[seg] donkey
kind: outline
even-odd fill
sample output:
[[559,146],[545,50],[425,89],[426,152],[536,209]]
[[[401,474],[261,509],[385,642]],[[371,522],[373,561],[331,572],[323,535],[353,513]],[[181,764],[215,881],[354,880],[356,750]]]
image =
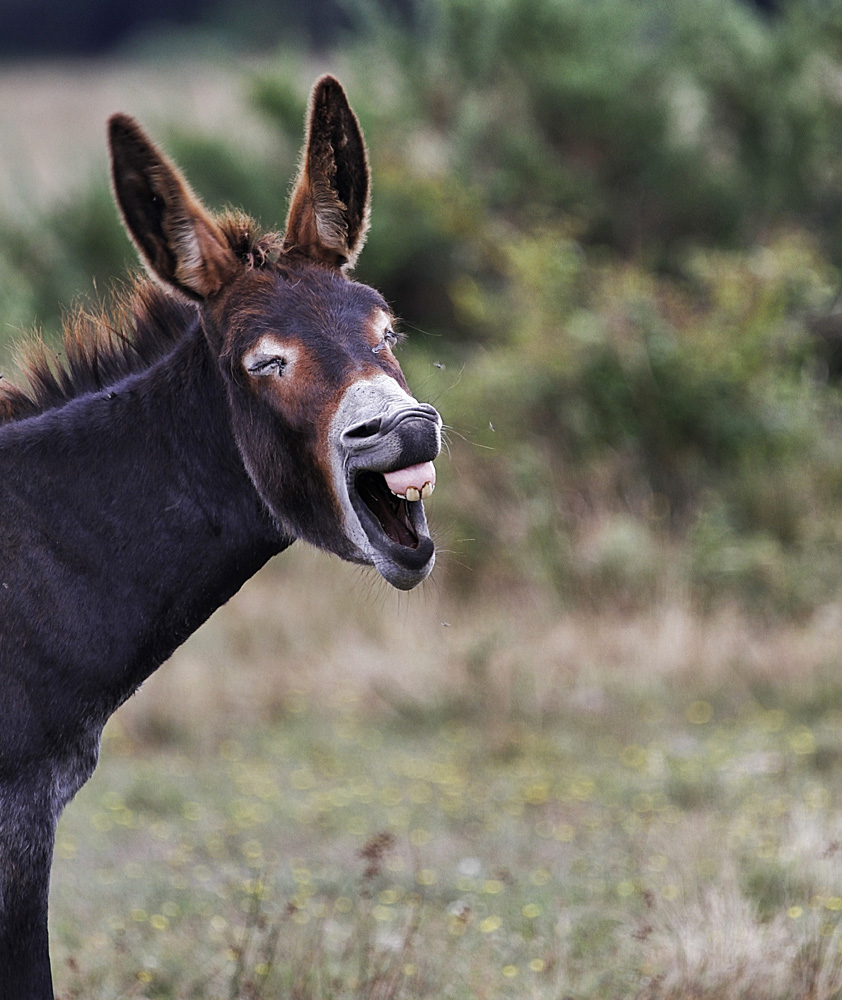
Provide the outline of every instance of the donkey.
[[95,769],[105,721],[171,653],[271,557],[301,539],[356,564],[373,565],[392,586],[406,591],[427,578],[435,557],[422,503],[436,485],[433,462],[440,449],[441,421],[436,409],[412,397],[393,352],[397,338],[390,308],[378,292],[347,277],[365,240],[369,216],[369,168],[362,133],[339,82],[325,75],[311,93],[304,148],[283,234],[263,234],[242,214],[212,215],[133,119],[120,113],[108,122],[113,186],[124,223],[152,277],[137,278],[102,315],[79,312],[66,326],[63,364],[51,361],[45,349],[29,350],[24,383],[0,389],[0,1000],[46,1000],[53,997],[48,949],[47,900],[55,828],[60,812]]

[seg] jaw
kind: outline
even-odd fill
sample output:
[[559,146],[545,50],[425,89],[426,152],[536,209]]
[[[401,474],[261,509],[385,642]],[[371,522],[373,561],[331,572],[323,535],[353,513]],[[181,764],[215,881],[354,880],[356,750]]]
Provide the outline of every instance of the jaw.
[[[388,487],[387,478],[394,484],[396,471],[416,467],[430,471],[426,478],[435,481],[431,461],[439,452],[441,420],[433,409],[420,404],[388,376],[380,375],[372,379],[355,383],[346,391],[333,419],[330,436],[333,459],[334,486],[342,510],[345,534],[356,550],[356,560],[373,566],[396,589],[409,590],[421,583],[432,571],[435,560],[435,547],[429,532],[422,500],[397,495]],[[348,428],[358,428],[369,421],[380,422],[383,430],[361,437]],[[415,492],[420,494],[423,483],[419,481]],[[405,492],[413,495],[411,485]]]

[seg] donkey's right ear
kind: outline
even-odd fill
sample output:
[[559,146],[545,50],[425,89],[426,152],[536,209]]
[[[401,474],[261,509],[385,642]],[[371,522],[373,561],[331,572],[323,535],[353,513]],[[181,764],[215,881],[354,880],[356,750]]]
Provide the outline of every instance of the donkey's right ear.
[[168,161],[131,117],[117,113],[109,119],[109,136],[114,192],[128,231],[147,267],[166,285],[194,300],[204,300],[218,292],[237,270],[237,259],[219,226],[194,193],[175,166]]

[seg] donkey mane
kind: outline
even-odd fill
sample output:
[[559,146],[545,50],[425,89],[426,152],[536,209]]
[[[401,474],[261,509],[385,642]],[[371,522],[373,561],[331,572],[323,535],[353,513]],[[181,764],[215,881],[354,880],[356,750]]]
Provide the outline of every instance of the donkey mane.
[[[144,371],[168,354],[190,329],[199,322],[196,305],[163,289],[143,272],[114,288],[107,302],[92,310],[80,306],[70,313],[64,324],[62,350],[57,355],[39,336],[24,344],[16,360],[22,381],[0,380],[0,424],[23,419],[57,408],[78,397],[108,388],[130,375]],[[239,212],[228,212],[217,220],[232,250],[247,268],[264,268],[279,257],[283,234],[261,232],[254,220]]]

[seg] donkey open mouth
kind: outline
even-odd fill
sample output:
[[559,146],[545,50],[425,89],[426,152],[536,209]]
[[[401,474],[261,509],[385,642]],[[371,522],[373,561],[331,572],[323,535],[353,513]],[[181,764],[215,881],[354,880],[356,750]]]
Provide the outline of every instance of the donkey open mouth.
[[[412,506],[420,500],[409,501],[406,496],[394,493],[389,487],[387,478],[379,473],[361,472],[355,479],[353,486],[359,499],[375,517],[381,529],[394,544],[413,549],[418,549],[420,538],[414,522],[419,508]],[[363,524],[371,541],[373,533],[368,525],[369,517],[362,510]],[[352,503],[355,494],[351,491]]]
[[[413,588],[431,572],[435,559],[435,548],[427,526],[423,502],[435,489],[436,475],[433,461],[439,453],[441,438],[441,418],[432,406],[418,402],[401,388],[394,379],[378,376],[373,379],[353,383],[346,391],[334,420],[339,465],[342,470],[341,494],[345,511],[346,529],[366,562],[373,564],[389,583],[401,589]],[[354,421],[345,425],[345,418],[352,413]]]

